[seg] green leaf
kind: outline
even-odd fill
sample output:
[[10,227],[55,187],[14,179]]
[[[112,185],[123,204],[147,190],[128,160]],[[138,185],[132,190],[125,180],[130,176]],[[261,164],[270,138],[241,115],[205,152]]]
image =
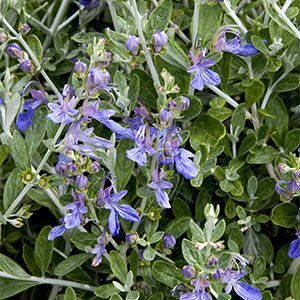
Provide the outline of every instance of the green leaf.
[[30,34],[30,36],[25,38],[28,45],[31,50],[35,55],[37,59],[39,62],[40,63],[42,62],[43,54],[43,47],[40,41],[36,35]]
[[252,85],[247,86],[245,93],[245,97],[246,107],[248,108],[253,104],[259,102],[263,95],[264,95],[265,87],[263,83],[259,80],[253,80],[251,84]]
[[144,251],[143,255],[145,260],[148,261],[152,261],[155,257],[155,251],[149,244]]
[[227,119],[231,116],[233,112],[230,108],[224,107],[211,107],[207,112],[208,114],[216,119],[220,120],[218,121],[223,121]]
[[234,218],[236,215],[236,207],[234,202],[230,197],[226,202],[225,208],[225,212],[226,216],[230,219]]
[[239,148],[238,153],[238,157],[240,157],[247,153],[249,151],[255,146],[257,141],[256,134],[252,132],[253,133],[249,133],[243,140]]
[[0,270],[1,270],[6,273],[15,277],[22,278],[28,278],[31,276],[25,272],[16,262],[7,256],[4,256],[6,255],[0,253]]
[[158,96],[154,87],[152,77],[145,72],[141,70],[136,68],[137,69],[132,70],[130,74],[132,79],[134,75],[138,76],[138,77],[140,81],[140,91],[139,95],[146,105],[153,109],[156,109],[156,105],[157,99]]
[[95,291],[95,295],[101,298],[107,299],[108,298],[113,295],[118,293],[120,291],[112,284],[105,284],[98,287],[97,287]]
[[113,273],[122,283],[124,283],[126,282],[127,274],[127,266],[125,260],[118,252],[113,250],[113,251],[110,252],[110,266]]
[[25,243],[23,244],[22,253],[22,257],[27,267],[32,274],[36,276],[41,276],[41,273],[39,268],[37,265],[34,255],[34,249]]
[[291,285],[291,293],[294,299],[300,299],[300,269],[298,269],[295,273],[292,280]]
[[37,238],[34,251],[36,261],[43,275],[44,275],[48,268],[51,261],[54,244],[53,241],[48,240],[48,236],[51,229],[51,226],[47,226],[42,229]]
[[244,102],[243,104],[239,104],[239,105],[235,110],[231,118],[231,123],[233,127],[233,131],[234,133],[237,138],[244,128],[245,124],[245,122],[246,108]]
[[10,174],[7,180],[4,188],[3,201],[3,205],[6,210],[13,202],[15,200],[22,190],[24,185],[21,179],[21,175],[19,170],[18,169],[14,169]]
[[[209,114],[204,113],[199,116],[196,119],[193,123],[192,127],[191,128],[190,135],[191,139],[193,139],[199,144],[207,144],[211,146],[215,146],[218,142],[219,140],[225,136],[226,132],[225,126],[218,120],[210,116]],[[198,149],[193,148],[196,150]]]
[[172,210],[175,217],[178,218],[180,217],[187,216],[191,217],[192,215],[192,214],[189,207],[188,203],[184,200],[180,198],[175,198],[172,205]]
[[149,300],[164,300],[164,298],[162,293],[158,292],[159,293],[156,293],[152,295],[148,298],[146,299]]
[[103,33],[95,32],[81,32],[77,33],[71,37],[72,40],[78,43],[91,44],[93,44],[94,39],[96,38],[97,40],[105,35],[101,34]]
[[17,167],[21,170],[25,170],[29,168],[30,168],[29,151],[26,143],[22,136],[19,132],[15,130],[13,135],[13,139],[11,144],[12,156]]
[[282,203],[275,206],[272,210],[271,215],[271,219],[274,224],[287,228],[292,228],[297,224],[296,217],[298,213],[298,210],[295,204],[291,203]]
[[138,76],[137,75],[133,75],[131,79],[131,81],[129,87],[128,94],[128,98],[130,101],[129,108],[128,106],[129,111],[132,111],[136,105],[137,99],[139,95],[140,89],[140,80]]
[[45,122],[47,113],[47,109],[45,107],[41,107],[37,109],[36,108],[35,114],[30,127],[26,130],[25,140],[27,144],[29,151],[29,157],[31,158],[34,154],[44,137],[46,130],[46,128],[47,122]]
[[286,153],[294,152],[300,145],[300,129],[298,128],[296,128],[291,130],[286,134],[284,142],[284,146]]
[[89,253],[81,253],[83,254],[79,254],[73,255],[64,260],[58,264],[54,270],[54,274],[57,276],[63,276],[67,274],[77,268],[81,266],[84,262],[88,260],[91,256]]
[[178,284],[179,284],[185,281],[181,273],[181,270],[176,267],[175,265],[167,263],[163,261],[160,260],[155,262],[154,263],[152,267],[152,274],[154,278],[158,281],[163,283],[169,287],[173,288]]
[[157,31],[165,31],[169,23],[171,17],[172,11],[172,0],[164,0],[160,2],[160,3],[152,12],[149,17],[145,30],[149,38]]
[[198,39],[202,41],[201,42],[202,47],[209,47],[211,39],[212,39],[215,33],[219,27],[223,16],[223,12],[221,7],[219,6],[200,5],[199,7],[199,11],[198,34]]
[[121,296],[117,294],[113,295],[110,297],[110,300],[123,300]]
[[199,265],[201,266],[203,262],[203,259],[200,250],[196,249],[194,243],[186,239],[183,239],[182,244],[182,253],[184,258],[188,264],[195,265]]
[[269,53],[268,49],[264,43],[261,38],[255,35],[252,35],[251,38],[252,43],[256,49],[265,54],[269,54]]
[[223,219],[219,221],[216,226],[213,232],[211,237],[211,241],[214,242],[218,241],[223,235],[225,231],[226,227],[226,223],[224,219]]
[[298,88],[300,84],[300,76],[297,74],[290,73],[285,77],[283,81],[278,84],[274,90],[274,92],[280,93],[294,90]]
[[117,156],[115,168],[115,172],[117,180],[116,179],[117,189],[119,190],[123,190],[126,186],[130,179],[133,171],[134,165],[134,161],[131,160],[127,158],[126,154],[126,150],[131,148],[132,146],[132,141],[128,139],[121,139],[117,147]]
[[253,269],[253,274],[255,279],[257,279],[262,276],[266,268],[266,261],[264,257],[263,256],[259,256],[255,261]]
[[4,162],[8,157],[9,153],[9,149],[7,145],[0,145],[0,167],[2,166]]
[[251,176],[248,180],[247,185],[247,192],[249,196],[254,196],[258,188],[258,182],[256,177],[255,176]]
[[64,295],[64,300],[75,300],[77,299],[75,291],[74,292],[73,288],[69,287],[67,287]]
[[25,281],[12,279],[6,278],[0,278],[0,299],[6,299],[30,288],[39,284],[40,283],[35,282]]
[[190,105],[187,110],[183,111],[182,116],[180,120],[183,121],[189,121],[193,119],[199,115],[202,109],[202,104],[201,100],[197,97],[196,96],[188,95],[189,96],[185,96],[190,100]]
[[190,224],[190,228],[189,228],[192,235],[192,240],[198,242],[202,243],[206,242],[206,239],[203,230],[196,224],[194,220],[191,219]]
[[279,153],[273,147],[269,146],[264,146],[266,147],[258,148],[258,147],[251,150],[249,154],[248,152],[247,158],[247,162],[250,164],[264,164],[272,162],[278,155]]
[[180,217],[182,218],[177,218],[171,222],[170,223],[166,229],[165,232],[167,234],[172,234],[176,239],[182,235],[189,227],[191,218],[189,217]]
[[130,291],[127,293],[126,300],[138,300],[140,296],[140,295],[139,291]]

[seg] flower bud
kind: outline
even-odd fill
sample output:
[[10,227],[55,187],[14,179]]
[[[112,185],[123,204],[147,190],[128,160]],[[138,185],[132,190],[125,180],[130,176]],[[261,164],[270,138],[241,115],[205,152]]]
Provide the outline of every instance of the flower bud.
[[86,85],[88,93],[89,96],[93,96],[95,92],[96,91],[107,88],[107,84],[109,83],[110,79],[110,74],[106,71],[102,71],[96,68],[91,68],[87,75],[86,80]]
[[163,247],[166,249],[173,249],[176,243],[176,240],[174,236],[170,234],[166,234],[163,239]]
[[218,264],[218,260],[215,256],[211,256],[208,260],[208,265],[211,266],[216,266]]
[[72,174],[74,174],[78,172],[78,167],[76,163],[68,163],[67,167],[67,171]]
[[129,50],[133,56],[137,56],[139,51],[139,38],[138,38],[134,36],[131,36],[126,40],[125,45],[128,51]]
[[3,100],[0,96],[0,106],[4,104]]
[[77,61],[74,66],[74,70],[77,74],[82,75],[86,72],[87,68],[87,66],[84,62],[78,61]]
[[160,52],[163,47],[167,44],[168,38],[168,37],[165,32],[161,32],[157,31],[153,36],[152,39],[153,45],[155,52]]
[[95,161],[91,163],[90,166],[90,171],[91,173],[95,173],[99,172],[100,168],[100,164],[97,162]]
[[76,176],[75,183],[77,188],[82,191],[86,189],[88,184],[88,178],[85,176],[81,174],[81,175]]
[[277,169],[280,174],[284,174],[290,171],[290,167],[284,163],[279,163],[277,167]]
[[127,233],[126,236],[126,240],[130,245],[131,243],[131,245],[135,243],[139,237],[137,233]]
[[298,192],[300,189],[300,184],[294,179],[293,179],[288,183],[287,188],[287,189],[293,193]]
[[21,48],[18,44],[14,43],[10,44],[6,47],[6,53],[7,53],[9,57],[16,59],[22,59],[24,55],[24,54]]
[[23,60],[20,64],[20,69],[25,73],[32,73],[34,71],[34,67],[30,60]]
[[300,178],[300,170],[295,170],[293,174],[295,178]]
[[182,269],[182,275],[186,278],[191,278],[195,277],[196,273],[196,268],[195,270],[194,266],[190,265],[185,265]]
[[24,35],[28,34],[28,33],[31,29],[31,27],[26,23],[22,24],[21,24],[19,28],[19,29],[22,33]]
[[4,32],[0,32],[0,44],[2,44],[8,40],[8,35]]
[[171,113],[167,108],[163,108],[159,113],[159,118],[162,124],[163,125],[164,125],[169,122],[172,121],[173,117],[172,119],[172,115]]
[[183,96],[182,98],[181,96],[181,102],[180,100],[179,106],[180,110],[184,111],[190,106],[190,102],[189,98]]

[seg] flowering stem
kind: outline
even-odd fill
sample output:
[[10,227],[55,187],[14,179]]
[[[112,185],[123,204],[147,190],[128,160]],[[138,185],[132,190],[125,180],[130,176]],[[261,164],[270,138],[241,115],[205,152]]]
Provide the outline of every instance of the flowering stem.
[[273,0],[272,2],[272,6],[279,16],[286,24],[291,30],[298,39],[300,39],[300,32],[296,27],[286,15],[282,9],[280,8],[276,2],[276,1]]
[[43,46],[44,50],[46,50],[50,44],[53,38],[57,31],[57,29],[62,20],[64,16],[65,11],[70,1],[71,0],[62,0],[61,4],[54,20],[51,27],[50,28],[50,32],[47,36],[44,42]]
[[70,287],[76,288],[93,292],[95,291],[96,287],[87,284],[83,284],[71,281],[58,279],[49,278],[45,278],[33,276],[27,277],[17,277],[7,273],[0,271],[0,277],[24,281],[36,282],[39,284],[48,284],[61,286]]
[[155,251],[155,255],[172,264],[175,264],[175,262],[167,257],[163,255],[157,251]]
[[63,216],[64,215],[66,214],[66,210],[64,208],[60,203],[59,200],[52,190],[52,189],[48,188],[50,189],[44,189],[45,193],[48,195],[51,200],[55,205]]
[[135,0],[130,0],[132,11],[135,21],[135,22],[140,40],[149,69],[150,72],[154,82],[156,86],[161,86],[160,81],[149,50],[146,44],[146,42],[143,33],[141,21],[141,17],[138,11],[137,5]]
[[234,21],[240,28],[243,33],[246,34],[248,30],[246,28],[243,24],[240,19],[232,8],[231,5],[228,0],[224,0],[223,4],[223,8],[224,6],[226,12]]
[[80,12],[80,10],[77,11],[62,23],[57,27],[57,32],[61,31],[64,28],[70,23],[78,16],[79,16]]
[[50,87],[56,95],[60,95],[59,91],[58,90],[46,73],[41,67],[41,66],[39,62],[24,39],[23,38],[21,34],[17,33],[14,29],[0,12],[0,19],[5,25],[15,36],[25,49],[33,61],[35,65],[42,75]]
[[266,93],[262,102],[261,108],[264,109],[266,108],[268,102],[270,97],[273,92],[274,89],[278,84],[279,83],[289,74],[289,71],[285,71],[274,83],[271,87],[269,87]]

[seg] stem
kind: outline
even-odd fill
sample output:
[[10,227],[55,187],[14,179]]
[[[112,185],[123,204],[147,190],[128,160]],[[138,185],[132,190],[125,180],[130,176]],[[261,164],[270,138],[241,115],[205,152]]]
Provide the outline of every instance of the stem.
[[279,180],[276,175],[275,172],[274,167],[272,163],[268,163],[265,165],[271,178],[272,178],[276,181],[277,181]]
[[298,257],[294,259],[291,264],[287,272],[287,274],[294,274],[297,270],[298,269],[300,268],[300,257]]
[[112,2],[113,1],[108,0],[106,1],[108,4],[108,8],[109,6],[110,13],[112,20],[115,30],[115,31],[120,32],[120,28],[117,20],[117,16],[115,8]]
[[247,29],[243,24],[240,19],[236,14],[234,10],[232,9],[231,5],[228,0],[224,0],[223,5],[227,14],[229,15],[240,28],[243,33],[246,34],[248,30]]
[[130,0],[132,11],[135,21],[138,31],[138,33],[140,40],[149,69],[150,72],[154,82],[156,86],[161,86],[160,81],[149,50],[146,44],[146,42],[143,33],[141,21],[141,17],[138,11],[137,5],[135,0]]
[[[196,42],[198,33],[199,15],[200,5],[200,1],[195,0],[197,1],[194,2],[194,9],[192,23],[192,29],[191,27],[192,33],[191,32],[192,40],[192,51],[194,51],[196,47]],[[194,94],[194,90],[190,84],[188,93],[189,95],[193,95]],[[191,82],[193,78],[193,74],[191,74],[190,76],[190,80]]]
[[56,16],[50,28],[50,32],[47,36],[45,40],[43,45],[43,49],[46,50],[52,41],[54,35],[56,34],[57,30],[58,27],[62,20],[64,16],[65,11],[70,1],[71,0],[62,0],[62,1]]
[[281,9],[284,14],[292,3],[294,1],[292,0],[286,0],[283,6],[282,5],[282,9]]
[[[178,25],[174,23],[174,22],[170,20],[170,25],[175,28],[175,30],[181,39],[186,43],[190,43],[190,39],[184,34],[178,26]],[[152,0],[152,2],[157,8],[158,4],[156,0]]]
[[269,87],[262,102],[261,108],[264,109],[266,108],[268,102],[270,97],[273,92],[274,89],[278,84],[279,83],[290,73],[286,71],[274,82],[274,84],[270,87]]
[[163,255],[157,251],[155,251],[155,255],[172,264],[175,264],[175,262],[167,257]]
[[96,287],[87,284],[83,284],[71,281],[58,279],[48,278],[42,278],[34,276],[24,277],[18,277],[8,274],[4,272],[0,271],[0,277],[24,281],[36,282],[39,284],[48,284],[62,286],[67,287],[71,287],[89,291],[94,292],[96,288]]
[[[143,198],[142,201],[140,208],[141,212],[141,216],[142,215],[147,203],[147,198]],[[134,223],[132,226],[131,231],[135,232],[136,231],[137,231],[139,224],[140,223]]]
[[77,11],[71,16],[57,27],[57,32],[61,31],[64,28],[70,23],[78,16],[79,16],[80,12],[79,10]]
[[[228,95],[215,86],[208,84],[205,85],[218,95],[226,100],[226,102],[235,108],[237,108],[239,104],[233,99]],[[247,117],[251,117],[251,115],[247,110],[246,115]]]
[[277,5],[276,1],[272,1],[272,5],[274,9],[277,13],[278,15],[286,24],[292,31],[297,38],[300,39],[300,32],[296,27],[286,15],[282,9]]
[[52,190],[52,189],[48,188],[50,189],[44,189],[45,193],[48,195],[51,200],[55,205],[63,216],[64,215],[66,214],[66,210],[64,208],[61,204],[59,200]]
[[37,68],[37,70],[40,70],[40,72],[46,81],[53,91],[57,96],[61,94],[60,93],[51,80],[46,73],[42,68],[39,62],[24,39],[23,38],[21,34],[17,33],[14,29],[0,12],[0,18],[5,25],[15,36],[25,49],[28,53]]

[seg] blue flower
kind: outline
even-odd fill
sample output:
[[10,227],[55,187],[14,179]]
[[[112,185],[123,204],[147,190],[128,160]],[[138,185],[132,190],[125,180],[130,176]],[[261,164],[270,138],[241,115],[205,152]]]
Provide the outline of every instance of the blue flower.
[[84,6],[89,9],[93,8],[98,5],[98,3],[101,1],[99,0],[80,0],[80,4]]
[[91,253],[96,255],[93,260],[92,262],[92,266],[95,267],[99,265],[101,263],[103,254],[107,253],[106,249],[105,248],[109,241],[109,239],[105,231],[104,230],[101,236],[97,238],[97,244],[94,248],[90,250],[90,254]]
[[293,179],[290,181],[289,182],[287,186],[287,189],[293,193],[295,193],[299,191],[300,189],[300,184],[294,179]]
[[193,61],[194,65],[188,68],[187,72],[191,73],[196,72],[195,78],[190,83],[191,87],[200,91],[202,91],[204,87],[205,84],[218,85],[221,81],[219,75],[215,72],[208,69],[210,67],[217,63],[213,60],[205,60],[204,58],[206,53],[206,49],[204,49],[196,56],[198,57],[194,56],[190,51],[190,57]]
[[74,96],[72,96],[72,88],[67,85],[65,85],[63,95],[59,95],[58,98],[60,104],[59,105],[55,103],[49,103],[48,106],[53,112],[46,117],[55,123],[63,123],[67,124],[72,122],[75,118],[70,117],[78,114],[78,110],[72,108],[75,103],[76,100]]
[[166,234],[163,238],[162,244],[164,249],[164,250],[169,249],[173,249],[176,243],[176,240],[174,236],[170,234]]
[[141,126],[135,135],[135,141],[138,147],[126,151],[126,154],[128,158],[138,163],[139,165],[144,166],[147,162],[147,157],[146,153],[149,153],[150,155],[154,155],[155,151],[152,146],[152,143],[155,137],[155,135],[151,135],[150,129],[148,125],[146,124]]
[[86,78],[86,86],[88,94],[89,97],[94,96],[95,92],[101,89],[109,89],[108,86],[107,86],[110,80],[110,74],[105,70],[103,71],[97,68],[93,67],[89,71]]
[[168,38],[167,34],[164,32],[156,31],[158,32],[154,33],[152,39],[153,45],[155,52],[160,52],[163,47],[167,44]]
[[25,73],[30,73],[34,71],[34,67],[31,61],[27,59],[28,60],[24,60],[20,62],[20,69]]
[[164,176],[164,172],[162,168],[159,173],[158,169],[153,171],[152,177],[153,181],[148,185],[150,188],[155,189],[156,200],[160,207],[165,208],[171,208],[171,206],[169,202],[169,198],[168,194],[163,190],[165,189],[169,189],[173,187],[173,184],[169,182],[161,180]]
[[296,234],[298,238],[292,241],[289,249],[288,256],[293,259],[294,259],[300,256],[300,231],[296,232]]
[[260,300],[262,299],[262,295],[259,289],[248,284],[244,282],[238,280],[245,276],[246,272],[243,270],[233,271],[230,266],[229,268],[228,268],[224,271],[220,271],[221,278],[223,282],[227,284],[225,288],[225,293],[230,294],[233,287],[234,290],[242,299],[247,300]]
[[65,230],[73,228],[79,226],[84,220],[84,214],[88,212],[84,205],[84,198],[82,193],[77,194],[72,189],[71,193],[73,197],[75,200],[75,202],[67,204],[64,208],[67,210],[71,210],[72,212],[65,215],[63,219],[61,219],[62,225],[54,227],[50,232],[48,236],[48,240],[53,240],[57,237],[62,235],[63,234]]
[[210,300],[212,299],[208,293],[204,290],[211,284],[205,278],[200,275],[199,277],[191,282],[195,287],[194,291],[190,293],[185,293],[180,296],[180,300]]
[[7,53],[9,57],[16,59],[22,59],[24,57],[24,53],[22,49],[18,44],[14,43],[10,44],[6,47],[6,53]]
[[139,51],[139,38],[135,36],[131,36],[126,40],[125,45],[128,51],[130,51],[133,56],[137,56]]
[[35,113],[36,108],[43,104],[47,104],[48,101],[44,92],[40,90],[30,90],[30,93],[32,97],[32,100],[26,101],[23,108],[24,112],[20,113],[17,118],[16,123],[17,126],[19,130],[23,132],[32,125],[31,124],[31,123]]
[[127,190],[123,190],[114,194],[111,194],[112,186],[107,187],[109,188],[102,189],[102,188],[98,191],[97,204],[99,206],[103,205],[105,209],[110,209],[110,214],[109,218],[108,223],[109,228],[112,235],[119,235],[120,225],[118,218],[119,214],[121,218],[134,222],[140,222],[140,218],[135,209],[126,204],[116,204],[127,194]]
[[275,191],[278,192],[276,193],[282,196],[287,200],[291,199],[291,193],[290,193],[286,190],[287,184],[290,182],[287,180],[278,180],[276,183],[275,187]]

